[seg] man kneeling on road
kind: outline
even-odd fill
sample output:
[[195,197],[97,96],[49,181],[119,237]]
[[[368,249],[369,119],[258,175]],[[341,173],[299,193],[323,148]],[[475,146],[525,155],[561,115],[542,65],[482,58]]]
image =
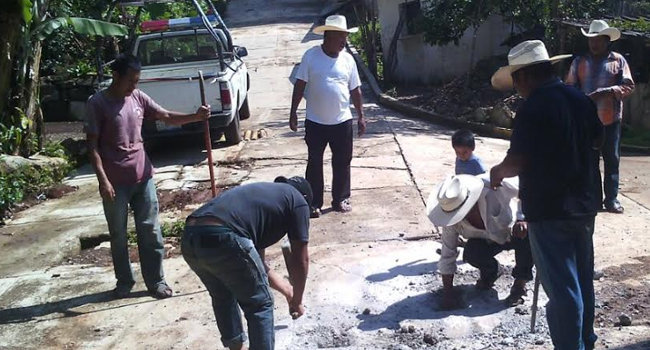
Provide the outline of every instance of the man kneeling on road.
[[[245,349],[246,334],[243,330],[239,308],[240,306],[247,320],[250,340],[250,349],[274,349],[274,337],[273,300],[269,286],[279,291],[287,300],[291,316],[296,319],[305,313],[302,302],[308,269],[308,234],[311,203],[313,196],[309,183],[303,177],[277,177],[274,183],[256,183],[240,186],[227,191],[195,211],[187,218],[185,232],[182,241],[182,253],[185,260],[205,285],[211,296],[213,308],[223,344],[230,349]],[[265,260],[265,249],[278,241],[288,234],[292,252],[286,262],[292,285],[271,269]]]
[[514,249],[516,262],[512,275],[515,279],[510,294],[505,301],[508,306],[520,305],[526,292],[526,282],[532,279],[532,256],[527,234],[527,225],[519,209],[518,194],[518,178],[506,179],[496,191],[490,189],[488,176],[457,175],[448,178],[435,189],[428,199],[427,208],[428,217],[437,226],[443,226],[441,257],[438,264],[439,271],[442,276],[443,288],[443,296],[441,308],[446,310],[460,308],[462,304],[459,297],[453,287],[453,281],[458,253],[458,239],[460,235],[469,240],[465,244],[463,257],[464,261],[480,270],[480,278],[476,284],[477,288],[485,290],[492,288],[499,275],[499,265],[494,256],[504,250]]

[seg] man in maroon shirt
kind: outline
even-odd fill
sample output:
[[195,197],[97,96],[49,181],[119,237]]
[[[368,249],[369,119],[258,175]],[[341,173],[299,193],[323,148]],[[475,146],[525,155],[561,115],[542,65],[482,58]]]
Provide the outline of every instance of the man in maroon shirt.
[[167,124],[176,125],[205,120],[210,116],[209,106],[202,106],[193,114],[187,114],[165,110],[144,93],[136,88],[140,75],[140,61],[132,55],[119,55],[111,65],[113,79],[111,85],[106,89],[96,93],[87,101],[85,129],[89,148],[90,160],[98,179],[100,192],[111,239],[111,251],[117,283],[114,293],[117,298],[127,297],[135,283],[129,260],[127,233],[128,208],[133,209],[142,274],[148,290],[155,298],[166,298],[172,296],[172,291],[165,281],[162,265],[164,251],[162,238],[158,217],[158,202],[155,185],[152,178],[154,172],[152,164],[145,152],[141,135],[143,118],[161,120]]

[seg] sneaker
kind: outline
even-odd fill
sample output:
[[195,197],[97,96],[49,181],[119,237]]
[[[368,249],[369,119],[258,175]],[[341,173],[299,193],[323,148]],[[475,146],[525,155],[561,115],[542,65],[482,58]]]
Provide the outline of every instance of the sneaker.
[[320,217],[322,213],[320,208],[312,208],[310,214],[310,218],[318,218]]
[[340,212],[348,212],[352,210],[352,209],[349,198],[347,199],[345,199],[338,203],[334,203],[332,206],[333,210]]

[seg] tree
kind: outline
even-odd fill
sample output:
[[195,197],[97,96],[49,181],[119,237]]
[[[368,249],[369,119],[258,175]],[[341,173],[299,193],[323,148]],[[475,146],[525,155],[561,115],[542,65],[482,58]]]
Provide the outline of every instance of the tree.
[[39,74],[43,40],[61,28],[69,28],[79,34],[106,36],[127,35],[127,27],[87,18],[73,17],[53,17],[48,9],[49,0],[10,0],[3,3],[4,11],[0,12],[0,32],[5,33],[0,40],[0,150],[4,153],[27,155],[32,153],[42,145],[42,116],[39,106]]
[[554,43],[557,29],[552,24],[563,18],[581,18],[598,17],[603,14],[605,0],[421,0],[424,17],[424,40],[432,45],[446,45],[452,42],[457,45],[462,37],[469,28],[473,28],[474,32],[471,54],[471,69],[474,63],[474,49],[477,30],[490,15],[500,15],[512,23],[514,33],[514,28],[523,31],[541,26],[546,29],[546,36],[549,43]]

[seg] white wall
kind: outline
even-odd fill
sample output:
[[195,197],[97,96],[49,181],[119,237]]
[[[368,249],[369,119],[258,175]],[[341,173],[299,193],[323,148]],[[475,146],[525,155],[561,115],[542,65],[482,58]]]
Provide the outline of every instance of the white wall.
[[[473,29],[469,28],[459,41],[459,45],[432,46],[424,42],[422,34],[406,36],[402,35],[397,44],[397,53],[398,62],[395,76],[401,82],[414,82],[427,84],[450,80],[468,71],[470,62],[470,57]],[[481,59],[500,54],[507,54],[509,48],[499,45],[510,35],[510,25],[502,21],[501,17],[492,16],[480,27],[477,34],[476,49],[474,64]],[[404,1],[392,0],[378,0],[379,18],[381,26],[381,38],[384,57],[387,57],[387,52],[396,28],[399,17],[399,4]]]

